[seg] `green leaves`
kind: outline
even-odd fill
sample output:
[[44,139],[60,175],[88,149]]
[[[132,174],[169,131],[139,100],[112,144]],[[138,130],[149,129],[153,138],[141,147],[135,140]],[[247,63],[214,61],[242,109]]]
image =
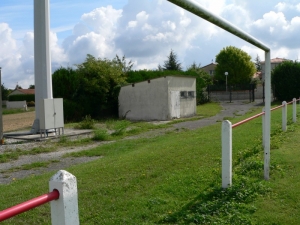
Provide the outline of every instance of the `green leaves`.
[[252,77],[256,71],[255,65],[251,61],[251,57],[245,52],[233,46],[229,46],[221,50],[219,54],[216,57],[216,61],[218,64],[216,67],[215,81],[216,80],[220,83],[225,83],[226,77],[224,72],[229,72],[227,77],[229,85],[234,84],[250,83]]

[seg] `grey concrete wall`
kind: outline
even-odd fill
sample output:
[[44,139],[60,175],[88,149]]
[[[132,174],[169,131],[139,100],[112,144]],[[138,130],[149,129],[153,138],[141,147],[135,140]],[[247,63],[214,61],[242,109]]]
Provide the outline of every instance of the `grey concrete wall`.
[[165,78],[156,79],[150,80],[150,83],[147,81],[134,84],[134,88],[132,85],[128,85],[121,88],[119,96],[119,117],[121,118],[126,115],[126,119],[133,120],[144,120],[148,121],[155,120],[168,120],[168,98],[167,79]]
[[[134,120],[143,120],[147,121],[156,120],[168,120],[172,119],[171,112],[171,99],[170,95],[171,91],[196,91],[196,82],[195,78],[183,77],[177,77],[167,76],[160,78],[154,79],[147,81],[136,83],[134,85],[128,85],[121,88],[119,96],[119,117],[122,118],[126,115],[125,119]],[[185,117],[192,116],[196,114],[196,96],[194,97],[180,98],[180,117]]]
[[6,102],[6,106],[9,110],[9,108],[25,108],[24,106],[26,105],[26,101],[8,101]]
[[[186,77],[168,77],[168,82],[169,92],[172,91],[194,91],[195,94],[194,97],[184,97],[186,98],[181,97],[180,100],[180,117],[190,117],[196,115],[196,79],[194,78]],[[170,101],[170,94],[169,96],[169,103]]]

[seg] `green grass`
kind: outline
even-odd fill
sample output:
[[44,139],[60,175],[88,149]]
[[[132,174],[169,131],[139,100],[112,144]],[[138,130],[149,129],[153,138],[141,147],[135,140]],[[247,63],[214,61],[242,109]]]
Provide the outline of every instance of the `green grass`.
[[36,110],[35,109],[34,107],[28,107],[28,111],[26,111],[22,108],[23,109],[12,109],[2,108],[2,113],[3,115],[14,114],[27,112],[32,111]]
[[[66,169],[77,177],[78,184],[80,224],[299,224],[299,197],[300,183],[297,179],[300,171],[299,145],[297,140],[300,132],[299,123],[289,124],[288,132],[280,132],[281,116],[280,110],[276,110],[272,115],[272,141],[277,143],[272,147],[271,158],[271,181],[263,181],[263,150],[261,146],[261,129],[262,123],[260,118],[233,129],[233,187],[226,190],[221,189],[221,123],[193,131],[175,132],[149,139],[122,140],[85,151],[69,154],[73,156],[104,156],[100,159]],[[48,189],[48,181],[53,174],[48,173],[40,176],[35,176],[13,182],[9,185],[0,185],[0,193],[6,198],[0,198],[0,208],[2,209],[45,193]],[[6,221],[2,224],[50,224],[49,205],[45,205]],[[250,114],[233,119],[232,124],[250,116],[262,112],[258,109]]]

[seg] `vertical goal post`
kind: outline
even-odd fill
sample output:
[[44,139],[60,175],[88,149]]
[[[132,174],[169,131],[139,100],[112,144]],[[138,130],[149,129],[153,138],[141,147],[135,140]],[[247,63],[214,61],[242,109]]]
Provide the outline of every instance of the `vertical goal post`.
[[234,25],[222,18],[212,13],[207,10],[194,0],[167,0],[170,2],[194,14],[199,17],[204,19],[209,22],[227,31],[253,45],[265,51],[265,115],[264,132],[263,136],[264,140],[264,178],[269,181],[270,161],[270,137],[271,109],[271,71],[270,48],[258,40],[253,37]]

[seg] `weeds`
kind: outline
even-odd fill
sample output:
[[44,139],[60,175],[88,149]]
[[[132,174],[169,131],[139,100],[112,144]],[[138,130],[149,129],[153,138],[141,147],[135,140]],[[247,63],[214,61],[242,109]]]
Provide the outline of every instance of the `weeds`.
[[95,127],[95,120],[92,119],[90,115],[86,115],[80,123],[75,126],[76,129],[94,129]]
[[94,131],[94,136],[92,138],[93,140],[98,141],[104,141],[109,140],[109,135],[106,130],[102,129],[98,129]]

